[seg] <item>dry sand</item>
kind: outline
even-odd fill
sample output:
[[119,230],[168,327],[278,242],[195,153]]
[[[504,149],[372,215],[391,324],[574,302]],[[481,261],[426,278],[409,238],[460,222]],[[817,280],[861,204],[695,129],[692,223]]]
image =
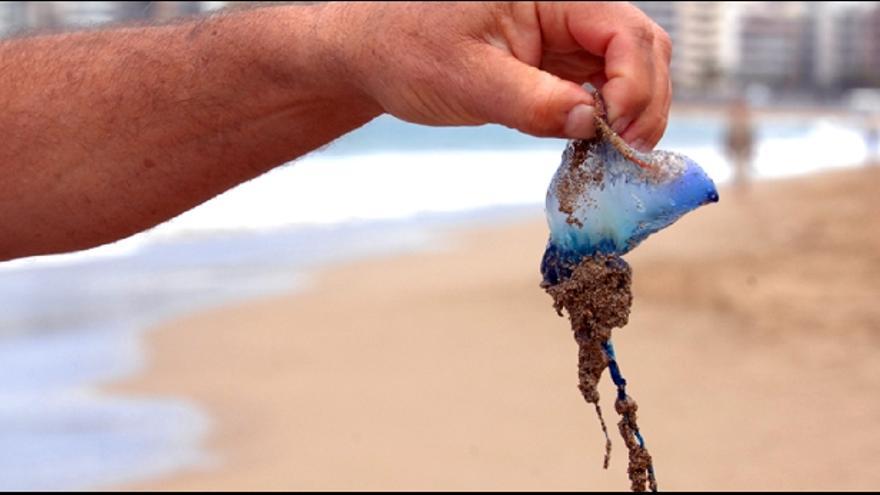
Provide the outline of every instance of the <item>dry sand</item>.
[[[338,266],[317,276],[314,290],[194,315],[168,323],[149,335],[150,368],[144,376],[113,389],[123,393],[175,395],[193,399],[212,415],[216,426],[205,447],[218,463],[126,489],[535,489],[558,490],[627,489],[625,448],[616,435],[610,470],[601,470],[604,440],[593,411],[577,391],[577,349],[567,320],[555,315],[550,297],[540,288],[539,264],[547,235],[542,218],[524,224],[456,235],[448,250]],[[745,195],[722,189],[720,203],[703,208],[650,239],[627,257],[633,268],[635,298],[629,326],[614,333],[618,357],[638,401],[641,426],[655,461],[660,489],[880,489],[880,168],[839,172],[788,181],[760,183]],[[604,408],[612,411],[613,390],[606,375],[602,390]]]

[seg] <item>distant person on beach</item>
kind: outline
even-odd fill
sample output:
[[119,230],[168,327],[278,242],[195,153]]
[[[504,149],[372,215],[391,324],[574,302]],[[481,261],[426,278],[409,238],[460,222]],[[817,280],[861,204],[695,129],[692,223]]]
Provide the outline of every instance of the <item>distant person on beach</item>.
[[880,157],[880,128],[878,128],[878,116],[870,115],[865,118],[865,132],[866,154],[866,165],[877,164],[878,160]]
[[114,241],[155,226],[243,182],[316,149],[386,112],[408,122],[436,126],[461,126],[497,123],[537,136],[588,138],[594,135],[592,96],[581,86],[588,82],[601,89],[612,125],[631,145],[646,151],[654,146],[665,131],[671,98],[669,73],[670,37],[637,8],[627,3],[385,3],[273,5],[154,26],[125,26],[79,32],[20,37],[0,42],[0,172],[0,260],[83,249]]
[[733,170],[733,185],[737,190],[746,190],[751,182],[754,141],[754,130],[748,105],[745,99],[738,99],[731,107],[728,118],[728,125],[725,140],[725,151],[731,162]]

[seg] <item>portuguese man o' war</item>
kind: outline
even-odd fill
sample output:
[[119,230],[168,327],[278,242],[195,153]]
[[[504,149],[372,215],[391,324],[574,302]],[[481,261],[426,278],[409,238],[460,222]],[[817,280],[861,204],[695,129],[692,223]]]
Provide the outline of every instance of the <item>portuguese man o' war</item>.
[[594,404],[606,439],[605,468],[609,465],[611,444],[599,405],[597,385],[603,371],[607,367],[617,390],[615,409],[621,417],[618,427],[629,452],[628,474],[634,491],[657,490],[653,464],[636,421],[637,404],[626,392],[626,382],[621,373],[610,338],[611,330],[627,324],[631,303],[631,269],[621,256],[630,251],[650,235],[670,225],[687,213],[703,205],[718,201],[718,193],[712,181],[696,163],[682,155],[666,151],[641,153],[628,146],[606,123],[600,97],[597,92],[597,135],[594,139],[569,141],[547,194],[546,212],[550,236],[541,264],[542,286],[554,299],[554,306],[561,317],[566,309],[579,347],[579,389],[588,403]]
[[631,149],[602,122],[598,139],[570,141],[563,155],[563,161],[552,181],[546,198],[546,212],[551,235],[542,270],[546,283],[555,284],[565,273],[555,271],[576,263],[585,257],[599,255],[624,255],[651,234],[671,224],[690,211],[702,205],[718,201],[718,194],[712,181],[694,161],[680,154],[659,150],[646,155]]

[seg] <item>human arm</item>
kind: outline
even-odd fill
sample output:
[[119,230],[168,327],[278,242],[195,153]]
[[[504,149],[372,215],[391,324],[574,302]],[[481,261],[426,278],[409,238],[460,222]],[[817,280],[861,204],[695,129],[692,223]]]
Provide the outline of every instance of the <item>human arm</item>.
[[[593,101],[579,85],[587,80],[601,85],[612,121],[628,140],[652,146],[663,132],[669,102],[667,41],[660,30],[632,7],[621,4],[354,4],[262,8],[162,26],[127,27],[15,39],[0,43],[0,174],[0,259],[81,249],[119,239],[156,225],[240,183],[317,148],[387,112],[409,121],[431,125],[474,125],[496,122],[540,136],[586,137],[593,133],[591,112],[571,109]],[[566,128],[571,113],[578,117]]]

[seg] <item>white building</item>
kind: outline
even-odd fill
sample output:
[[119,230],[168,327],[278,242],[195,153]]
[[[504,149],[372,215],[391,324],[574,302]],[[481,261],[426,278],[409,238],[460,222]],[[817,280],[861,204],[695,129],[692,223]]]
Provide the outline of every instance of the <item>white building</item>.
[[696,93],[704,95],[724,95],[728,90],[769,89],[786,92],[802,93],[816,88],[835,95],[844,87],[880,87],[880,2],[777,2],[753,1],[749,2],[633,2],[669,33],[674,44],[671,74],[677,95]]
[[794,89],[812,86],[814,77],[813,63],[814,59],[814,10],[804,2],[749,2],[739,5],[738,51],[739,57],[736,73],[738,81],[744,85],[756,83],[783,89]]
[[730,73],[734,70],[737,57],[735,42],[736,25],[731,5],[723,2],[633,2],[668,33],[673,43],[673,54],[671,66],[671,75],[676,93],[711,92],[725,92]]

